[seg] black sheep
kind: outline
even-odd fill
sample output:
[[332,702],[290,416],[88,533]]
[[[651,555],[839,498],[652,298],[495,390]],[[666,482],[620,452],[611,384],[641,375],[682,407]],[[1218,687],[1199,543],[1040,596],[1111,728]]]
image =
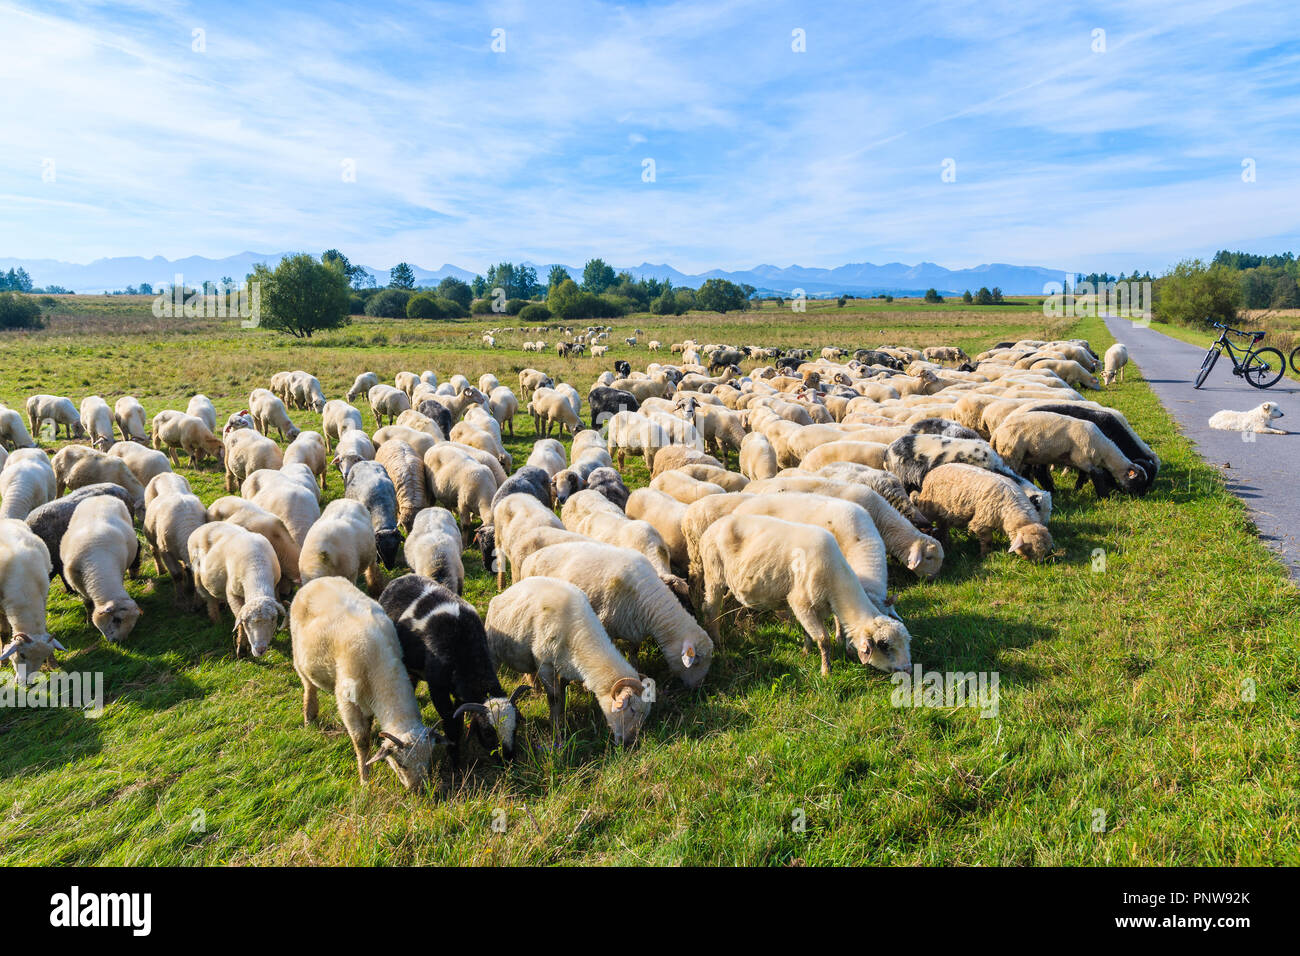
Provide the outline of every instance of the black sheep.
[[529,494],[549,508],[554,508],[550,475],[546,470],[537,466],[525,465],[504,481],[498,489],[491,502],[493,511],[499,502],[509,495],[519,493]]
[[933,434],[953,438],[960,438],[978,440],[984,440],[978,433],[950,419],[935,417],[921,420],[912,424],[909,429],[915,434]]
[[[1144,473],[1144,478],[1138,482],[1133,492],[1137,496],[1143,496],[1148,493],[1153,485],[1159,469],[1159,460],[1149,448],[1145,448],[1126,422],[1115,412],[1078,403],[1063,402],[1031,406],[1032,410],[1050,412],[1090,422],[1098,427],[1134,465],[1139,465]],[[1107,472],[1098,476],[1080,475],[1075,490],[1081,489],[1088,480],[1092,479],[1099,497],[1105,497],[1115,486]],[[1048,475],[1050,481],[1050,471],[1044,468]]]
[[631,371],[631,367],[629,362],[625,360],[616,360],[613,365],[613,369],[618,376],[625,378],[629,376]]
[[441,431],[444,437],[449,435],[454,425],[453,417],[449,409],[433,399],[424,399],[418,406],[417,411],[434,421]]
[[587,489],[594,490],[598,492],[621,509],[625,509],[630,493],[618,472],[614,468],[603,466],[593,470],[587,477]]
[[375,533],[377,552],[385,568],[391,569],[396,566],[401,545],[401,535],[398,529],[396,487],[382,465],[374,461],[358,461],[350,468],[345,479],[345,497],[361,502],[368,510]]
[[[72,491],[60,498],[42,505],[30,512],[26,519],[27,526],[45,543],[50,555],[52,568],[50,578],[59,577],[70,594],[72,590],[63,574],[63,567],[60,555],[60,543],[75,509],[81,502],[98,495],[107,495],[118,498],[132,511],[133,500],[126,490],[113,483],[95,483]],[[137,549],[136,564],[132,567],[138,567],[139,555],[143,549]]]
[[588,397],[591,419],[591,428],[597,429],[609,418],[621,411],[639,411],[639,400],[630,392],[605,386],[596,386],[590,390]]
[[513,757],[519,715],[516,703],[529,689],[523,684],[507,699],[488,648],[484,626],[474,606],[431,579],[408,573],[387,584],[378,601],[394,624],[403,653],[403,663],[414,684],[425,680],[431,699],[442,720],[444,735],[450,740],[449,753],[454,768],[460,765],[459,749],[464,735],[463,714],[470,713],[472,727],[484,747],[490,751],[499,743],[504,757]]

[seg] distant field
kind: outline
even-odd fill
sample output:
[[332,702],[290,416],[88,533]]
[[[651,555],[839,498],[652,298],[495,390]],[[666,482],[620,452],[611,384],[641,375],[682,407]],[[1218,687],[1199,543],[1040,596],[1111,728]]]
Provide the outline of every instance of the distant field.
[[[322,697],[322,729],[305,727],[286,633],[261,661],[234,661],[230,624],[174,611],[167,581],[129,584],[146,615],[124,646],[106,646],[59,583],[51,586],[50,630],[66,646],[65,669],[104,672],[107,708],[97,720],[69,711],[0,711],[0,861],[10,864],[703,864],[1300,864],[1296,693],[1300,691],[1300,597],[1213,470],[1200,462],[1131,365],[1127,383],[1099,396],[1122,411],[1165,461],[1153,493],[1140,501],[1061,489],[1051,527],[1058,553],[1040,567],[1001,552],[980,560],[977,545],[958,534],[939,580],[923,584],[891,569],[916,662],[928,670],[999,672],[1000,715],[982,720],[975,709],[893,708],[888,677],[839,658],[828,679],[801,653],[797,627],[769,616],[744,617],[698,692],[673,684],[654,648],[641,661],[662,689],[638,746],[616,751],[592,698],[571,688],[567,746],[552,752],[545,701],[526,698],[523,755],[505,770],[483,756],[453,790],[409,796],[383,767],[363,790],[331,697]],[[340,397],[359,371],[496,374],[508,385],[530,364],[585,389],[617,357],[645,367],[647,341],[702,340],[787,345],[958,344],[973,354],[1002,339],[1083,336],[1100,352],[1112,341],[1099,319],[1049,323],[1031,299],[983,309],[908,302],[812,302],[806,315],[783,310],[616,319],[609,358],[566,360],[519,351],[524,334],[504,333],[493,351],[479,344],[481,331],[517,321],[357,320],[348,328],[304,342],[239,328],[237,320],[154,320],[146,297],[62,296],[46,331],[0,334],[0,401],[19,409],[29,393],[139,397],[150,416],[205,392],[224,419],[276,370],[303,368],[320,377],[328,397]],[[483,612],[496,587],[471,550],[466,595]],[[182,468],[206,504],[223,493],[219,470]],[[530,419],[520,414],[509,449],[521,463],[534,439]],[[318,415],[292,413],[300,428],[319,428]],[[647,480],[641,465],[629,466],[629,485]],[[636,349],[622,343],[635,327],[643,331]],[[342,493],[334,474],[326,498]]]

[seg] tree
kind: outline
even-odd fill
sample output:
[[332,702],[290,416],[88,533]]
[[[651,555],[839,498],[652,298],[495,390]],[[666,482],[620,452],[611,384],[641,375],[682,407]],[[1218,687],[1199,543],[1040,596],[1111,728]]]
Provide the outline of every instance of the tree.
[[437,297],[458,303],[463,309],[468,310],[472,302],[474,295],[470,285],[461,280],[454,277],[448,276],[441,281],[437,287]]
[[965,290],[962,297],[962,301],[967,304],[971,304],[973,301],[973,297],[970,290]]
[[930,303],[940,303],[944,301],[943,297],[939,294],[935,288],[929,288],[925,294],[924,301]]
[[1003,304],[1004,302],[1003,294],[999,287],[994,287],[991,291],[992,300],[994,304]]
[[845,295],[841,294],[837,300],[837,308],[844,308],[846,304],[847,300]]
[[145,295],[153,295],[154,291],[152,285],[147,282],[143,282],[138,286],[140,294]]
[[602,259],[597,258],[588,261],[584,266],[581,291],[598,294],[603,293],[616,283],[616,276],[612,267],[605,263]]
[[304,253],[285,257],[273,271],[264,264],[257,264],[249,279],[261,285],[261,324],[265,327],[301,338],[310,338],[315,332],[342,327],[350,322],[349,314],[350,294],[346,277],[340,268],[318,262],[310,255]]
[[547,285],[548,291],[566,280],[571,278],[566,268],[561,265],[554,265],[549,269]]
[[1200,259],[1187,259],[1181,261],[1154,283],[1155,311],[1162,320],[1190,324],[1216,321],[1230,323],[1236,319],[1241,289],[1235,273],[1223,263],[1208,266]]
[[704,310],[724,313],[728,311],[741,311],[747,306],[747,300],[741,287],[727,280],[719,278],[710,278],[695,292],[695,302],[697,307]]
[[415,288],[415,276],[414,271],[410,265],[404,262],[400,262],[390,270],[388,288],[411,290]]
[[476,275],[470,284],[474,298],[481,298],[486,294],[488,287],[486,279],[480,275]]
[[410,290],[395,288],[388,288],[379,292],[367,300],[365,307],[365,314],[372,317],[391,318],[399,318],[407,316],[407,306],[412,296]]
[[993,299],[992,292],[986,287],[981,287],[975,295],[975,303],[981,305],[989,305],[993,304]]
[[347,257],[336,249],[328,249],[321,255],[321,263],[337,265],[344,273],[352,289],[359,289],[368,283],[373,285],[374,279],[364,267],[351,264]]

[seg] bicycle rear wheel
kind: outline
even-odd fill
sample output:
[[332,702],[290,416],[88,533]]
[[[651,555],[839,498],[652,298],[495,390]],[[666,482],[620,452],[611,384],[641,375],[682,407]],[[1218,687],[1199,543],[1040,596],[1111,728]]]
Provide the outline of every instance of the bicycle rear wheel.
[[1243,365],[1243,374],[1249,384],[1260,389],[1265,389],[1278,382],[1286,370],[1286,358],[1277,348],[1267,347],[1255,351],[1248,355]]
[[1217,344],[1209,349],[1202,364],[1194,383],[1194,388],[1199,389],[1207,378],[1221,353]]
[[1300,346],[1297,346],[1291,353],[1289,361],[1292,369],[1295,373],[1300,374],[1300,364],[1297,364],[1297,359],[1300,358]]

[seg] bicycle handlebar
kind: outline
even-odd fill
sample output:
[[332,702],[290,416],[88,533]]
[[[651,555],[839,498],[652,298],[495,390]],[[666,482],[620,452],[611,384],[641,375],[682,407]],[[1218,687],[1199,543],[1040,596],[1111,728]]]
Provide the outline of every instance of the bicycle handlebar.
[[1259,331],[1247,332],[1237,329],[1231,327],[1221,323],[1215,322],[1211,326],[1243,337],[1251,337],[1261,339],[1265,336],[1265,331]]

